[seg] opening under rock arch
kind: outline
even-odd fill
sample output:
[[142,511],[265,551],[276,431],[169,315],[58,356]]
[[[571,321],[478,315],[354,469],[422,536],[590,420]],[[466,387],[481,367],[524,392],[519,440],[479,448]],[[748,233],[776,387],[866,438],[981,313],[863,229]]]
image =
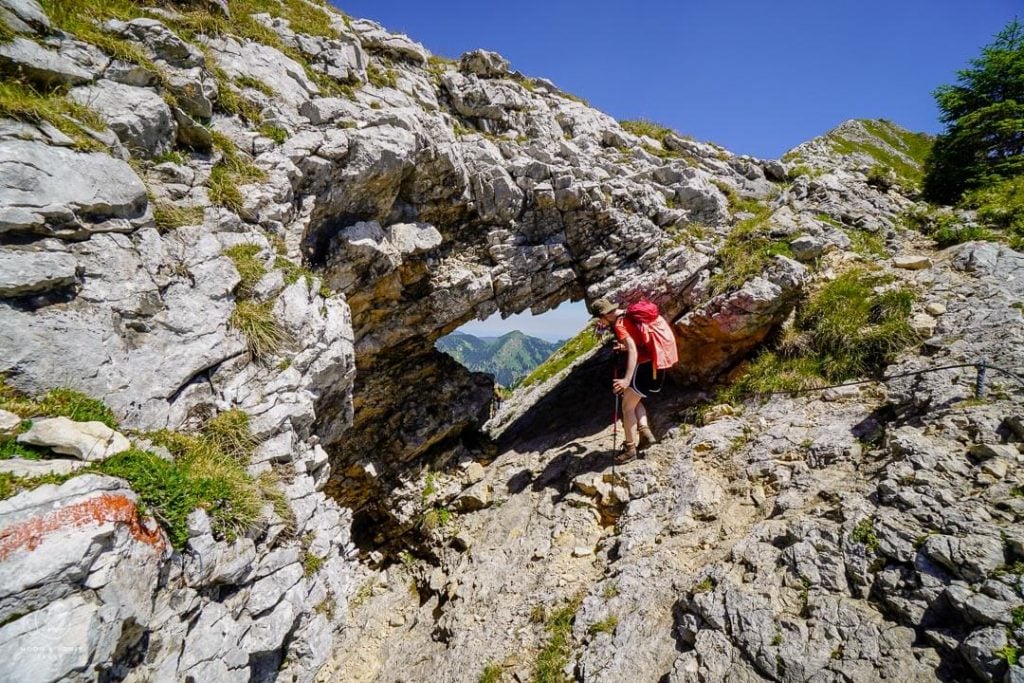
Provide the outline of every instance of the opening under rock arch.
[[498,312],[484,321],[472,321],[434,343],[437,349],[450,355],[471,371],[489,374],[494,377],[496,384],[506,389],[513,388],[546,360],[568,340],[576,335],[588,322],[588,315],[583,301],[566,302],[551,310],[535,315],[528,312],[513,315],[503,319]]

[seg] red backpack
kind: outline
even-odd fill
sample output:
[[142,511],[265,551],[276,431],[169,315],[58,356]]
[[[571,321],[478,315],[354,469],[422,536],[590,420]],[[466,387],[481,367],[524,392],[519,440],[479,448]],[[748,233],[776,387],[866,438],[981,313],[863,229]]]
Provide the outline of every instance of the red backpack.
[[642,299],[626,307],[625,317],[631,320],[642,333],[644,337],[644,343],[652,361],[653,376],[657,376],[657,370],[671,368],[678,360],[678,351],[673,333],[670,326],[662,316],[656,304],[646,299]]

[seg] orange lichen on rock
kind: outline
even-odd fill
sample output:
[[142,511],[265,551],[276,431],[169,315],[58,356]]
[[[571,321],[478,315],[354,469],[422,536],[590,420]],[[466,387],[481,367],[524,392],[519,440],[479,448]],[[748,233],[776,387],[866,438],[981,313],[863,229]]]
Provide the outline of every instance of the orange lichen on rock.
[[105,493],[79,503],[72,504],[35,517],[18,522],[0,530],[0,562],[5,561],[11,554],[20,549],[33,550],[49,535],[53,532],[90,525],[100,525],[110,522],[124,524],[135,539],[154,547],[161,555],[166,548],[166,540],[159,526],[151,530],[144,525],[139,515],[136,503],[125,496]]

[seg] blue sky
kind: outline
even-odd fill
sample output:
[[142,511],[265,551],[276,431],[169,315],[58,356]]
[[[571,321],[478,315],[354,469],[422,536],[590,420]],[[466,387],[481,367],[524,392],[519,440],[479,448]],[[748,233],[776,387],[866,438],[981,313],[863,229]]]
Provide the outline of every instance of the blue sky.
[[526,334],[550,341],[566,340],[580,330],[590,320],[584,304],[581,300],[575,303],[565,302],[556,308],[541,315],[533,316],[529,311],[511,316],[503,321],[498,313],[483,321],[472,321],[462,326],[458,331],[481,337],[499,336],[511,330],[520,330]]
[[[849,118],[884,117],[915,131],[939,132],[936,109],[931,93],[939,84],[955,82],[955,75],[1014,15],[1024,18],[1022,0],[645,0],[521,0],[491,3],[470,0],[415,2],[408,0],[333,0],[347,14],[377,20],[390,30],[406,33],[433,52],[453,58],[476,47],[499,51],[523,74],[546,77],[618,119],[647,117],[702,140],[714,141],[735,152],[773,158]],[[570,336],[587,319],[581,303],[550,315],[550,338]],[[506,325],[486,327],[486,334],[500,334],[514,327]]]

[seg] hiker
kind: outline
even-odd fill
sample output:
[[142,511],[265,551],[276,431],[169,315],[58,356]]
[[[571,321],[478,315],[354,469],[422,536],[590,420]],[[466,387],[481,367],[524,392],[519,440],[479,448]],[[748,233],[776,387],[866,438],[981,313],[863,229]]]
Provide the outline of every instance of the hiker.
[[494,385],[492,400],[490,410],[490,417],[493,418],[501,408],[503,400],[503,394],[502,392],[503,388],[500,384],[496,383]]
[[623,450],[614,457],[617,465],[637,458],[638,445],[645,447],[658,442],[649,426],[643,399],[661,390],[665,370],[675,364],[678,359],[678,352],[671,328],[652,302],[643,300],[631,305],[624,310],[607,299],[598,299],[591,306],[591,314],[613,330],[616,339],[615,350],[627,352],[626,371],[622,377],[613,379],[613,391],[622,397],[624,436]]

